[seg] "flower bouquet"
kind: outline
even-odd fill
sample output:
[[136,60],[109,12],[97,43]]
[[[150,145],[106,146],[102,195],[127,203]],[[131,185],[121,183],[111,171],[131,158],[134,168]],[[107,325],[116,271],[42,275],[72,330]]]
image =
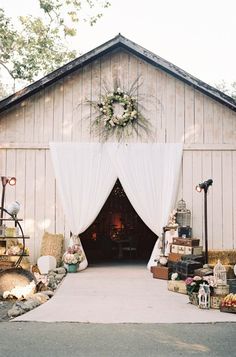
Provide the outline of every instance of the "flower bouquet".
[[212,276],[208,276],[200,277],[201,276],[188,277],[185,281],[187,292],[190,302],[195,305],[198,305],[198,295],[201,284],[205,283],[205,284],[210,286],[210,290],[213,291],[213,289],[216,285],[215,279],[214,276],[210,275]]
[[83,252],[79,245],[73,245],[72,247],[68,247],[67,251],[64,254],[62,258],[63,262],[69,267],[66,269],[70,272],[75,272],[77,271],[77,267],[80,262],[82,262],[82,261],[84,257]]

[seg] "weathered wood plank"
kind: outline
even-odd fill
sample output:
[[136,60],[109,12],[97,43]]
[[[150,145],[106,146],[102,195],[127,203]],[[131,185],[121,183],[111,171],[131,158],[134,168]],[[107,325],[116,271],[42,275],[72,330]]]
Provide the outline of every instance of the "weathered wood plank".
[[195,93],[193,89],[186,85],[185,86],[185,143],[190,143],[194,142],[195,131],[194,130],[194,97]]
[[202,195],[198,193],[195,189],[195,188],[198,184],[202,182],[202,153],[200,152],[193,152],[193,156],[192,154],[193,160],[192,165],[193,175],[192,173],[193,181],[193,199],[192,214],[192,218],[193,236],[201,239],[203,235],[203,216],[202,214],[203,210],[203,206]]
[[176,134],[176,123],[175,119],[176,115],[176,95],[175,80],[169,76],[167,76],[167,88],[166,86],[167,94],[166,117],[166,131],[167,129],[166,141],[171,143],[175,142]]
[[228,152],[224,152],[222,155],[222,190],[223,196],[222,194],[223,201],[222,199],[223,210],[222,214],[223,218],[223,248],[225,249],[228,247],[232,246],[233,242],[233,203],[232,201],[233,197],[232,193],[233,193],[232,187],[234,178],[232,176],[232,153]]
[[74,77],[68,76],[70,77],[65,78],[64,83],[64,97],[63,95],[64,100],[63,109],[64,109],[62,127],[62,140],[65,141],[71,141],[72,136],[73,116],[72,118],[73,98],[73,87]]
[[194,118],[195,118],[194,123],[194,132],[195,130],[194,141],[196,143],[203,143],[204,123],[204,109],[203,102],[204,104],[203,94],[197,91],[195,91],[195,99]]
[[63,80],[61,80],[55,85],[54,90],[54,101],[53,99],[54,105],[54,113],[53,118],[54,116],[53,131],[53,140],[58,142],[62,141],[63,125],[64,105],[64,87]]
[[214,122],[213,111],[213,103],[211,100],[204,98],[204,139],[204,143],[213,143],[214,141],[213,135],[214,131],[213,120]]
[[35,208],[36,210],[35,201],[35,193],[36,195],[35,189],[36,181],[35,172],[36,174],[35,167],[35,161],[36,154],[35,150],[27,150],[25,154],[25,188],[26,186],[25,195],[24,218],[24,225],[25,229],[24,233],[29,236],[30,236],[30,240],[26,241],[30,251],[30,259],[31,263],[35,263],[38,257],[36,253],[35,244],[35,228],[37,224],[35,217]]
[[[213,247],[213,242],[214,244],[213,237],[213,213],[212,215],[213,209],[213,202],[212,187],[210,187],[208,191],[207,202],[208,209],[207,211],[208,231],[208,245],[209,247]],[[207,151],[202,153],[202,181],[205,181],[212,178],[212,152]],[[204,220],[204,211],[202,211],[203,218]],[[204,195],[202,191],[202,200]]]
[[222,206],[222,153],[218,151],[214,151],[216,152],[212,152],[212,174],[213,184],[211,190],[213,205],[212,209],[213,209],[212,216],[213,214],[213,227],[212,231],[213,241],[213,247],[216,249],[222,249],[223,245],[224,235],[223,229],[222,214],[223,207]]
[[175,101],[176,105],[175,112],[175,141],[178,142],[183,142],[184,140],[184,130],[185,114],[184,95],[184,84],[181,82],[176,80],[176,94]]

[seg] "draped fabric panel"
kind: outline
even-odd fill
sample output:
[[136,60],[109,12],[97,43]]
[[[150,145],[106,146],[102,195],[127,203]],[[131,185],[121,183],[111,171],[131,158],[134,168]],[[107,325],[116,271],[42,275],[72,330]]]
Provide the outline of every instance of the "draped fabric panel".
[[[71,231],[75,234],[79,234],[85,231],[95,219],[109,195],[116,181],[117,177],[104,146],[98,143],[50,143],[51,154],[57,183],[62,202],[63,208]],[[80,265],[80,270],[86,268],[88,263],[86,258]]]
[[[163,226],[165,226],[176,199],[182,156],[182,144],[128,144],[124,145],[110,144],[106,144],[106,146],[121,183],[132,205],[138,214],[148,227],[156,234],[160,236]],[[154,261],[160,254],[157,241],[155,245],[147,267],[154,265]]]
[[[170,213],[175,202],[182,157],[182,144],[117,144],[109,143],[105,144],[93,143],[51,143],[50,148],[57,182],[65,214],[69,223],[70,228],[73,233],[79,234],[86,230],[93,222],[104,204],[118,177],[133,207],[148,227],[156,234],[160,236],[162,229],[166,224]],[[152,266],[160,253],[157,240],[147,267]],[[88,265],[87,260],[81,265],[80,269],[84,269]]]

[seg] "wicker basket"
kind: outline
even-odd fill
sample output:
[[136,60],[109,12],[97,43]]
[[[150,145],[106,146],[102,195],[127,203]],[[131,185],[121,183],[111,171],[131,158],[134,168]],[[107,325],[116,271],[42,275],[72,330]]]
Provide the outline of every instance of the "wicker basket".
[[232,313],[236,313],[236,307],[234,306],[230,307],[226,306],[220,306],[220,310],[221,312]]
[[188,295],[189,297],[189,299],[190,303],[196,306],[200,305],[199,304],[198,297],[198,293],[196,292],[194,292]]

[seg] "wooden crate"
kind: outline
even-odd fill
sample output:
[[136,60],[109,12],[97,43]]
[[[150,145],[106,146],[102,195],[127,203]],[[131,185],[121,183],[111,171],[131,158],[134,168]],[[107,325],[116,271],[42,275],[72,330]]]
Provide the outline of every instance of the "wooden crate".
[[187,294],[186,285],[184,281],[182,280],[169,280],[167,284],[169,292],[170,291],[176,292],[178,293]]
[[214,295],[216,294],[210,296],[210,307],[213,309],[220,309],[220,306],[223,299],[226,295]]
[[162,279],[164,280],[168,280],[169,278],[170,272],[171,274],[171,269],[168,267],[161,266],[157,266],[152,268],[153,278]]

